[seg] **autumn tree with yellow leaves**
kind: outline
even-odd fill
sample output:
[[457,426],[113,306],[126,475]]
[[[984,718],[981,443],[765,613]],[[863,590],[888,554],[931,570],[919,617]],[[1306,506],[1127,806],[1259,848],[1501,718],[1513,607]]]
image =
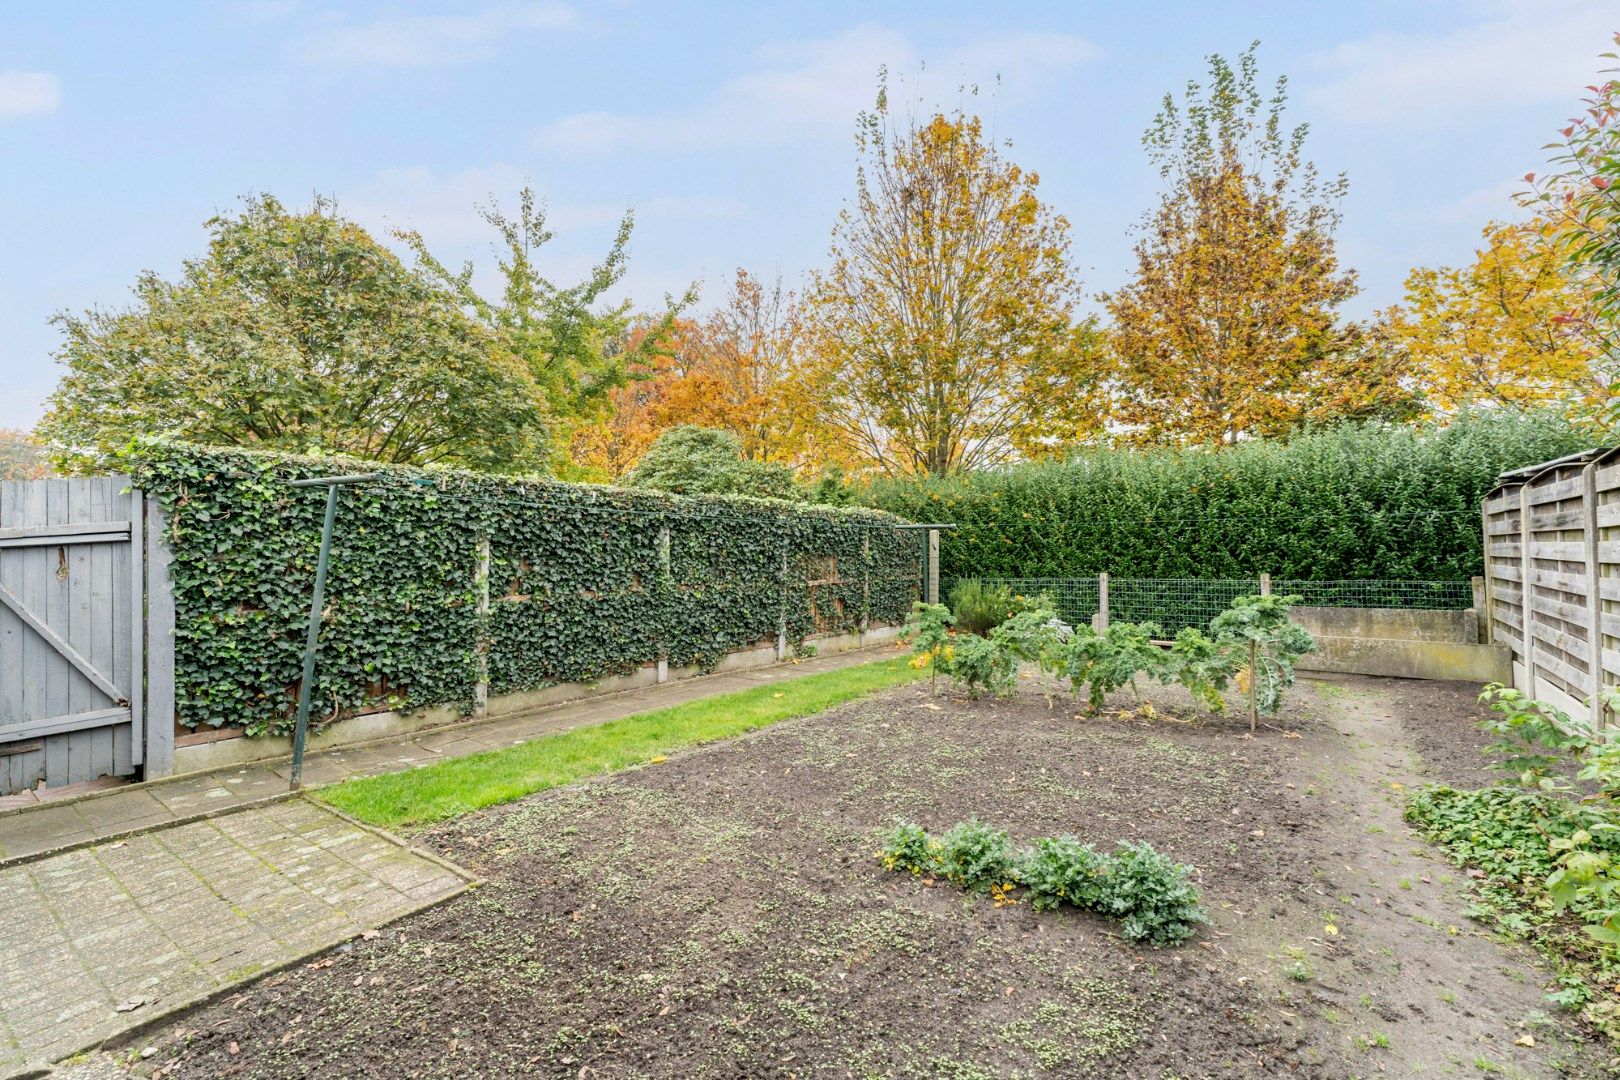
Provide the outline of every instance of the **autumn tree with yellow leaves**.
[[1561,403],[1580,411],[1608,398],[1608,386],[1595,369],[1598,347],[1581,329],[1592,304],[1589,287],[1576,277],[1559,245],[1557,224],[1543,217],[1524,222],[1488,224],[1473,262],[1463,267],[1416,268],[1407,278],[1404,303],[1384,312],[1392,342],[1406,351],[1415,382],[1433,408],[1448,413],[1473,405],[1531,407]]
[[1358,292],[1354,273],[1340,266],[1333,241],[1346,181],[1342,176],[1324,180],[1301,155],[1306,126],[1285,130],[1286,79],[1279,79],[1269,99],[1260,91],[1254,45],[1233,65],[1220,56],[1209,57],[1210,86],[1190,83],[1181,103],[1169,94],[1143,141],[1167,188],[1135,247],[1137,270],[1134,280],[1103,298],[1112,317],[1114,416],[1125,441],[1149,444],[1228,444],[1245,437],[1284,434],[1307,420],[1409,412],[1411,398],[1380,348],[1338,317],[1338,308]]
[[859,117],[856,195],[835,223],[829,266],[811,276],[805,303],[805,342],[813,369],[803,401],[817,405],[815,420],[841,445],[888,474],[942,474],[1044,453],[1096,427],[1098,413],[1088,405],[1095,383],[1088,325],[1077,326],[1073,311],[1079,290],[1070,268],[1068,223],[1037,198],[1038,176],[1009,161],[986,136],[979,118],[960,111],[904,121],[895,119],[882,92],[876,108]]

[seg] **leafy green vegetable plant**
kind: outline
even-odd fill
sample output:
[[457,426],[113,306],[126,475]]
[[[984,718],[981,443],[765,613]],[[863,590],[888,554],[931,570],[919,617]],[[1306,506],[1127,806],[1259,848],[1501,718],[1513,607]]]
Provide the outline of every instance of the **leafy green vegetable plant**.
[[986,892],[992,887],[1014,882],[1014,852],[1007,833],[972,818],[951,827],[938,841],[937,862],[940,873],[949,880],[971,892]]
[[1016,659],[1006,648],[977,635],[963,634],[956,637],[944,652],[940,666],[956,683],[964,687],[970,697],[976,698],[987,692],[1001,694],[1010,692],[1016,684]]
[[1159,853],[1148,842],[1126,842],[1120,844],[1108,867],[1107,886],[1101,907],[1123,920],[1122,933],[1127,939],[1145,941],[1156,946],[1176,945],[1190,938],[1198,926],[1209,921],[1202,908],[1200,890],[1191,882],[1189,867],[1175,863]]
[[1085,686],[1090,707],[1100,708],[1108,694],[1127,686],[1139,695],[1136,680],[1141,675],[1159,679],[1167,668],[1164,654],[1152,641],[1161,632],[1155,623],[1112,623],[1100,634],[1088,627],[1076,627],[1069,640],[1055,652],[1054,669],[1060,676],[1068,678],[1076,694]]
[[1223,713],[1227,705],[1222,695],[1236,671],[1237,664],[1232,652],[1196,628],[1188,627],[1179,632],[1167,656],[1166,673],[1188,691],[1193,698],[1214,713]]
[[885,869],[908,872],[916,876],[926,873],[935,873],[938,869],[938,844],[931,839],[923,827],[914,823],[898,821],[885,839],[879,857]]
[[1283,691],[1295,683],[1295,660],[1315,649],[1315,643],[1304,629],[1290,621],[1288,611],[1302,596],[1238,596],[1230,607],[1212,620],[1211,629],[1218,644],[1236,652],[1245,665],[1242,676],[1249,701],[1250,730],[1256,730],[1260,711],[1273,715],[1280,708]]
[[1017,870],[1019,879],[1028,890],[1031,904],[1035,910],[1052,910],[1064,902],[1086,909],[1098,909],[1107,890],[1106,881],[1109,859],[1090,844],[1082,843],[1071,835],[1055,838],[1039,838],[1019,859]]
[[998,907],[1015,902],[1009,891],[1017,885],[1026,889],[1033,909],[1046,912],[1065,904],[1120,919],[1122,937],[1160,947],[1181,944],[1207,921],[1199,888],[1191,882],[1191,868],[1171,861],[1145,842],[1123,842],[1114,853],[1103,853],[1070,835],[1038,839],[1029,847],[1015,853],[1005,832],[974,819],[958,823],[936,841],[921,826],[900,821],[888,834],[879,855],[884,868],[918,875],[936,873],[972,892],[990,892]]

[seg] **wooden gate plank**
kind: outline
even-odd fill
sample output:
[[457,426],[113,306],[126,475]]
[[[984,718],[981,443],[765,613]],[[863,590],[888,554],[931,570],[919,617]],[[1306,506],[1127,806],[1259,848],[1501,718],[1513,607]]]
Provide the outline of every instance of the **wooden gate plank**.
[[0,583],[0,602],[9,608],[33,631],[51,645],[54,651],[66,659],[93,684],[115,703],[124,704],[128,701],[120,690],[101,672],[25,605],[9,588]]

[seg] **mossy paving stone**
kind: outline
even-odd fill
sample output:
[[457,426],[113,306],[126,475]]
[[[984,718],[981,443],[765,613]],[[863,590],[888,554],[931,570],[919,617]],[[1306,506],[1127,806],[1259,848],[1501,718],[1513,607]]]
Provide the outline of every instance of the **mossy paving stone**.
[[[418,838],[487,878],[486,887],[187,1017],[157,1040],[145,1065],[172,1076],[937,1077],[1330,1077],[1353,1073],[1334,1029],[1293,998],[1271,958],[1324,904],[1323,859],[1338,856],[1345,830],[1308,778],[1342,761],[1332,699],[1303,690],[1282,717],[1251,740],[1237,718],[1180,723],[1192,710],[1176,691],[1152,692],[1164,719],[1121,718],[1128,694],[1095,718],[1027,686],[1014,701],[972,701],[920,687],[902,689],[671,758],[666,763],[544,793],[431,830]],[[1197,868],[1214,924],[1183,949],[1153,950],[1119,940],[1116,923],[1071,911],[1036,914],[879,869],[876,836],[900,814],[938,830],[972,814],[1006,827],[1017,841],[1070,831],[1101,846],[1138,838]],[[1366,1060],[1365,1075],[1400,1063]]]

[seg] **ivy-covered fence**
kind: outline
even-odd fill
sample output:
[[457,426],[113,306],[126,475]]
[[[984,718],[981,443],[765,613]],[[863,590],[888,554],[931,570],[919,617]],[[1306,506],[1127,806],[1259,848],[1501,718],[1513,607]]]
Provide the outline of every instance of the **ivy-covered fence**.
[[[919,533],[894,529],[900,519],[872,510],[799,507],[763,499],[676,496],[455,471],[148,443],[131,463],[137,481],[167,512],[176,613],[177,717],[187,727],[243,725],[253,734],[287,731],[293,717],[325,496],[323,489],[289,488],[288,480],[351,471],[378,471],[377,480],[344,489],[332,549],[314,711],[318,723],[377,708],[453,703],[470,706],[485,666],[491,694],[619,675],[653,662],[710,667],[732,651],[900,622],[919,591]],[[487,545],[487,614],[482,614],[481,560]]]

